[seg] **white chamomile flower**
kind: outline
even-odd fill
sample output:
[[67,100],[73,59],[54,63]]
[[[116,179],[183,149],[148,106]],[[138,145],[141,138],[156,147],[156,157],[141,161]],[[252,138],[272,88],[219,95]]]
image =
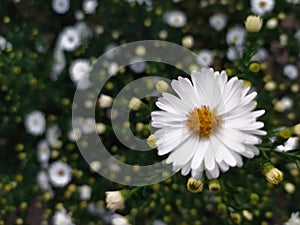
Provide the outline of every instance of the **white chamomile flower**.
[[26,129],[29,134],[37,136],[43,134],[45,130],[46,126],[46,122],[44,114],[41,111],[35,110],[26,115],[25,121],[25,125]]
[[49,179],[47,173],[44,171],[42,170],[38,172],[37,177],[37,183],[40,189],[45,190],[50,190],[51,188],[50,184],[49,183]]
[[226,27],[227,23],[227,19],[226,15],[225,15],[221,13],[216,13],[212,15],[209,19],[209,23],[212,28],[217,31],[221,31]]
[[181,28],[181,27],[185,26],[187,18],[186,17],[185,13],[181,12],[183,11],[176,10],[172,10],[174,11],[167,11],[163,16],[164,22],[168,24],[169,26],[177,28]]
[[83,185],[79,187],[79,192],[81,201],[82,200],[89,200],[91,196],[92,190],[92,188],[88,185]]
[[226,37],[226,43],[229,45],[234,45],[239,46],[243,45],[246,37],[246,30],[244,28],[237,26],[232,28],[227,32]]
[[288,221],[283,224],[285,225],[300,225],[300,223],[299,212],[294,212],[290,214],[292,215],[291,216]]
[[71,80],[77,85],[81,79],[85,76],[90,72],[91,68],[89,61],[90,60],[84,59],[77,59],[73,61],[72,61],[70,66],[69,68],[69,72]]
[[115,214],[112,216],[111,225],[130,225],[130,224],[126,218],[125,217],[118,214]]
[[146,63],[144,59],[140,57],[133,57],[130,61],[130,63],[129,68],[134,72],[138,74],[144,72],[146,68]]
[[72,129],[68,132],[68,137],[70,141],[75,142],[75,141],[80,139],[82,135],[82,132],[80,128],[76,127]]
[[59,38],[58,42],[61,49],[68,51],[72,51],[76,49],[81,43],[80,35],[78,31],[75,27],[66,27],[62,32],[59,37]]
[[200,66],[207,67],[212,65],[214,61],[214,55],[213,57],[212,51],[205,49],[203,50],[201,50],[198,54],[197,61]]
[[71,218],[72,214],[71,213],[67,213],[66,209],[64,208],[63,208],[58,211],[56,211],[52,218],[53,224],[54,225],[74,225],[74,223],[73,223]]
[[291,137],[282,145],[280,145],[275,148],[275,150],[281,152],[285,152],[296,149],[298,147],[299,139],[298,137]]
[[46,134],[46,138],[48,142],[51,146],[55,145],[61,135],[61,131],[57,124],[53,125],[47,129]]
[[86,134],[91,133],[96,131],[96,126],[95,119],[93,118],[86,118],[83,123],[81,127],[81,128],[83,132],[84,133]]
[[236,59],[241,59],[243,54],[244,49],[243,46],[232,46],[228,48],[226,54],[227,59],[231,61],[238,60]]
[[263,62],[266,58],[267,58],[268,54],[267,50],[264,48],[259,48],[255,54],[251,57],[251,61]]
[[251,3],[251,11],[255,14],[261,16],[272,11],[275,5],[275,1],[273,0],[251,0],[250,5]]
[[55,161],[57,162],[53,162],[49,167],[48,173],[51,184],[55,187],[63,187],[67,185],[71,180],[72,176],[72,172],[71,167],[67,164],[63,162],[59,161]]
[[81,38],[85,38],[93,36],[92,35],[92,31],[88,26],[86,23],[87,22],[81,21],[83,22],[78,22],[74,25],[78,32]]
[[288,64],[284,66],[283,70],[283,74],[291,80],[296,80],[294,79],[298,78],[298,69],[295,65],[291,64]]
[[93,14],[95,12],[98,5],[98,1],[96,0],[84,0],[82,3],[82,7],[84,12],[87,14]]
[[65,14],[70,8],[70,0],[52,0],[52,7],[55,12],[59,14]]
[[37,156],[38,160],[42,165],[43,167],[47,167],[49,159],[50,159],[50,150],[48,142],[46,140],[42,140],[38,143],[37,148]]
[[266,131],[258,130],[264,126],[264,124],[255,120],[260,116],[264,114],[264,110],[253,111],[256,106],[256,102],[252,100],[256,97],[257,93],[253,92],[249,93],[250,87],[244,86],[243,81],[234,76],[229,81],[225,71],[215,73],[213,69],[202,68],[201,72],[193,71],[191,75],[191,81],[187,78],[180,77],[170,83],[173,89],[179,97],[164,92],[155,104],[164,111],[152,111],[152,126],[160,129],[153,133],[158,139],[156,143],[159,155],[169,154],[166,163],[173,164],[173,170],[177,171],[181,170],[182,175],[187,175],[191,172],[193,178],[200,179],[204,170],[208,179],[218,178],[220,171],[225,172],[231,167],[241,167],[243,163],[242,157],[251,158],[259,154],[259,150],[254,145],[261,143],[261,139],[255,135],[265,135]]

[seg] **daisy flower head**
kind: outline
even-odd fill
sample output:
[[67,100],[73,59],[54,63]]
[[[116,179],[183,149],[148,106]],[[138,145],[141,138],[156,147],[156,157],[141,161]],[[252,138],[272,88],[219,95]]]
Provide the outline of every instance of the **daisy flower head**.
[[293,80],[297,79],[299,74],[297,66],[296,66],[292,64],[288,64],[284,66],[283,70],[283,74],[291,80]]
[[213,64],[214,60],[214,56],[212,52],[212,51],[206,49],[202,49],[204,50],[199,51],[197,59],[198,64],[204,67],[211,66]]
[[187,19],[185,13],[181,11],[177,10],[172,10],[174,11],[169,11],[165,13],[164,12],[163,18],[164,22],[168,24],[170,26],[176,28],[180,28],[186,25],[186,21]]
[[61,48],[62,49],[68,51],[74,51],[81,43],[80,35],[78,31],[75,27],[66,27],[62,32],[59,37],[59,45]]
[[255,14],[261,16],[272,11],[275,5],[275,0],[251,0],[250,5],[251,3],[251,11]]
[[70,8],[70,0],[52,0],[52,7],[54,11],[58,14],[65,14]]
[[98,5],[98,1],[96,0],[84,0],[82,3],[82,7],[84,12],[87,14],[91,14],[95,13],[96,9]]
[[216,13],[212,15],[209,19],[209,23],[212,28],[217,31],[221,31],[226,27],[227,23],[227,18],[225,14],[220,13]]
[[257,96],[256,92],[249,93],[250,87],[244,86],[243,81],[234,76],[229,81],[225,71],[216,72],[212,69],[203,68],[200,72],[194,70],[191,75],[191,80],[181,77],[171,82],[172,89],[177,93],[178,97],[169,93],[163,93],[155,104],[163,111],[156,111],[152,112],[152,126],[159,129],[153,133],[158,139],[156,143],[159,155],[164,155],[169,153],[166,163],[173,165],[173,170],[177,171],[181,170],[182,175],[186,175],[191,172],[193,178],[199,180],[204,170],[208,179],[218,178],[220,171],[225,172],[231,167],[239,166],[243,165],[242,157],[251,158],[259,154],[259,150],[254,146],[262,141],[255,135],[266,135],[265,131],[260,130],[264,125],[262,122],[256,121],[256,118],[264,114],[264,110],[252,111],[256,106],[256,102],[252,100]]
[[229,46],[230,45],[240,46],[244,44],[246,36],[246,30],[244,28],[237,26],[235,26],[228,31],[226,35],[226,42]]
[[288,221],[283,224],[285,225],[299,225],[300,223],[299,212],[292,212],[290,217]]
[[74,225],[74,223],[72,221],[72,217],[71,219],[72,214],[71,213],[67,213],[66,209],[64,208],[63,208],[60,210],[55,212],[55,214],[54,214],[52,219],[53,221],[53,225]]
[[26,115],[25,122],[25,126],[28,133],[32,135],[37,136],[43,134],[45,130],[46,126],[46,122],[44,114],[41,111],[35,110]]
[[67,164],[63,162],[59,161],[56,161],[51,164],[48,171],[49,177],[51,184],[55,187],[63,187],[67,185],[71,180],[72,176],[72,172],[71,167]]

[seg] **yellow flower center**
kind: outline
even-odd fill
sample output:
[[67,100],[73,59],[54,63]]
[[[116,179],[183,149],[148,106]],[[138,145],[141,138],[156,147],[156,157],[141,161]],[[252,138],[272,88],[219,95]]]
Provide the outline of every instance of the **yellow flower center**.
[[192,134],[199,136],[199,140],[201,138],[209,138],[212,133],[216,131],[217,127],[218,128],[221,121],[221,118],[218,116],[212,111],[210,109],[208,106],[201,106],[200,108],[196,108],[191,112],[189,113],[187,121],[187,125],[189,130]]

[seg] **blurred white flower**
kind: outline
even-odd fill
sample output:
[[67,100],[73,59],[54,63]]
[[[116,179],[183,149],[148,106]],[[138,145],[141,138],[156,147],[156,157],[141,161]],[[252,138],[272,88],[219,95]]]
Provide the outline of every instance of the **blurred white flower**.
[[300,223],[299,212],[292,212],[290,217],[288,221],[283,224],[285,225],[300,225]]
[[134,57],[130,60],[129,65],[130,63],[129,67],[132,71],[138,74],[144,72],[146,68],[146,63],[143,58],[139,57]]
[[158,150],[158,155],[162,155],[169,154],[166,163],[171,164],[176,172],[180,170],[184,176],[190,173],[194,179],[200,179],[204,170],[208,179],[218,178],[220,171],[225,172],[231,167],[242,167],[243,163],[242,155],[247,158],[252,158],[260,152],[254,145],[261,143],[261,139],[256,135],[266,135],[265,131],[259,130],[265,125],[261,122],[255,120],[266,112],[262,110],[253,111],[257,104],[253,100],[257,94],[256,92],[249,92],[251,87],[245,87],[243,81],[235,77],[229,80],[224,70],[220,73],[211,69],[202,68],[200,72],[196,71],[192,71],[191,76],[191,81],[186,78],[179,77],[178,80],[173,80],[171,84],[172,87],[179,97],[177,97],[169,93],[163,93],[163,97],[159,98],[156,104],[162,111],[155,111],[151,113],[152,121],[151,125],[159,129],[153,133],[159,139],[155,142]]
[[64,69],[66,65],[66,60],[64,54],[64,52],[58,47],[56,47],[54,51],[54,57],[52,66],[52,70],[50,76],[52,80],[56,80],[58,76]]
[[250,5],[251,3],[251,9],[254,14],[261,16],[272,11],[275,5],[275,1],[273,0],[251,0]]
[[65,27],[61,33],[60,34],[58,39],[58,43],[61,49],[68,51],[72,51],[76,49],[81,43],[80,35],[79,34],[78,30],[74,27],[68,26],[70,27]]
[[125,201],[123,196],[122,195],[120,191],[109,191],[105,192],[106,196],[106,200],[107,208],[114,210],[121,209],[125,208],[124,207],[124,201]]
[[226,35],[226,43],[229,45],[234,45],[239,46],[243,45],[246,37],[246,30],[244,28],[237,26],[235,26],[228,31]]
[[209,23],[212,28],[217,31],[222,31],[225,27],[227,24],[227,19],[226,15],[225,15],[221,13],[216,13],[212,15],[209,19]]
[[102,123],[97,123],[96,125],[96,129],[98,134],[103,134],[106,130],[106,125]]
[[98,103],[101,108],[108,108],[112,105],[112,101],[113,101],[112,97],[109,96],[104,94],[101,94],[99,100],[98,98]]
[[89,200],[91,196],[92,190],[92,188],[88,185],[83,185],[79,187],[79,192],[81,201],[82,200]]
[[171,26],[171,27],[180,28],[186,25],[186,21],[187,19],[185,13],[181,11],[177,10],[172,10],[174,11],[168,11],[163,14],[163,18],[164,22]]
[[95,12],[98,5],[98,1],[96,0],[83,0],[82,5],[83,11],[87,14],[93,14]]
[[227,49],[226,56],[228,60],[232,61],[242,58],[243,53],[244,49],[243,46],[232,46]]
[[208,67],[212,65],[214,61],[214,57],[212,53],[212,51],[205,49],[201,50],[198,54],[197,61],[200,66],[204,67]]
[[58,140],[61,135],[61,131],[57,124],[53,125],[47,129],[46,134],[46,139],[51,146],[54,146]]
[[87,22],[81,21],[83,22],[77,22],[74,26],[78,32],[80,37],[83,38],[91,37],[92,35],[92,31],[88,26],[86,23]]
[[142,5],[144,3],[149,6],[153,5],[152,4],[152,0],[125,0],[130,3],[131,2],[136,2],[140,5]]
[[41,111],[35,110],[26,115],[25,120],[25,126],[28,133],[32,135],[37,136],[43,134],[45,130],[46,126],[46,122],[44,114]]
[[168,225],[165,223],[161,220],[155,220],[153,223],[153,225]]
[[294,79],[298,78],[299,72],[298,74],[298,69],[295,65],[291,64],[288,64],[284,66],[283,70],[283,74],[291,80],[296,80]]
[[118,214],[115,214],[112,216],[111,225],[130,225],[127,219],[124,217]]
[[42,170],[38,172],[37,177],[37,183],[39,187],[43,190],[48,191],[52,188],[51,187],[49,183],[49,180],[47,172],[46,172]]
[[299,138],[297,137],[291,137],[282,145],[280,145],[275,148],[275,150],[281,152],[285,152],[296,149],[298,146],[299,142]]
[[294,37],[298,42],[300,42],[300,29],[299,29],[295,32]]
[[70,141],[75,142],[75,141],[80,139],[82,135],[82,132],[80,128],[76,127],[72,129],[68,132],[68,137]]
[[70,0],[52,0],[52,7],[55,12],[59,14],[65,14],[70,8]]
[[64,208],[63,208],[60,210],[55,212],[55,213],[52,218],[53,224],[54,225],[74,225],[74,223],[73,223],[71,218],[72,214],[71,213],[67,213],[66,209]]
[[76,10],[75,13],[75,17],[77,21],[82,21],[85,17],[84,13],[80,10]]
[[251,61],[263,62],[266,58],[268,55],[268,53],[266,49],[264,48],[259,48],[255,54],[251,57]]
[[85,59],[77,59],[73,61],[72,61],[69,68],[69,72],[71,80],[77,85],[81,79],[89,73],[91,69],[90,65],[89,60]]
[[50,158],[50,150],[48,142],[46,140],[42,140],[38,143],[37,148],[37,156],[38,160],[44,168],[48,166],[48,162]]
[[67,164],[63,162],[59,161],[55,161],[57,162],[53,162],[49,167],[48,173],[51,184],[55,187],[63,187],[67,185],[71,180],[72,176],[72,172],[71,167]]
[[83,133],[88,134],[96,131],[96,126],[95,119],[93,118],[86,118],[81,126],[81,128],[83,132]]

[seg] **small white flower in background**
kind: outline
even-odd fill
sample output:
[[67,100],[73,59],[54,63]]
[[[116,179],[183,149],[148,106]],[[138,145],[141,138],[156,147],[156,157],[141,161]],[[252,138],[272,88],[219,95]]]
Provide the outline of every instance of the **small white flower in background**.
[[79,192],[81,201],[82,200],[89,200],[91,196],[92,190],[92,188],[88,185],[83,185],[79,187]]
[[291,137],[282,145],[280,145],[275,148],[275,150],[281,152],[285,152],[296,149],[298,146],[299,142],[299,138],[297,137]]
[[300,29],[299,29],[295,32],[294,37],[298,42],[300,42]]
[[97,123],[96,125],[96,129],[98,134],[103,134],[106,130],[106,125],[102,123]]
[[43,134],[46,128],[46,122],[44,114],[41,111],[35,110],[26,115],[25,120],[25,126],[28,133],[32,135],[37,136]]
[[114,57],[115,57],[116,52],[111,50],[116,49],[114,48],[118,47],[118,45],[114,43],[111,43],[107,45],[104,50],[105,56],[106,58],[111,59]]
[[54,187],[63,187],[67,185],[71,180],[72,178],[72,172],[71,167],[67,164],[63,162],[59,161],[55,161],[57,162],[53,162],[49,167],[48,171],[49,179],[51,183]]
[[241,59],[243,54],[244,49],[243,46],[232,46],[228,48],[226,54],[227,59],[231,61],[238,60],[236,59]]
[[250,5],[251,3],[251,9],[254,14],[261,16],[272,11],[275,5],[275,1],[273,0],[251,0]]
[[278,19],[276,18],[272,18],[268,20],[266,24],[266,27],[269,29],[273,29],[277,27],[278,25]]
[[186,17],[185,13],[181,11],[177,10],[172,10],[174,11],[168,11],[163,14],[163,18],[164,22],[168,24],[169,26],[177,28],[180,28],[186,25],[187,18]]
[[128,221],[125,217],[118,214],[114,214],[112,217],[111,221],[111,225],[130,225]]
[[216,72],[212,69],[203,68],[201,72],[193,71],[191,75],[191,81],[186,78],[179,77],[178,80],[173,80],[171,84],[172,87],[179,97],[173,95],[168,93],[163,93],[156,103],[159,108],[165,111],[156,111],[151,113],[152,121],[152,126],[159,129],[153,134],[159,139],[156,142],[159,155],[169,154],[166,163],[173,164],[173,170],[177,172],[181,170],[182,175],[186,175],[191,172],[193,178],[199,180],[201,177],[204,170],[208,179],[218,178],[220,171],[225,172],[231,167],[241,167],[243,164],[242,156],[250,159],[259,154],[259,150],[254,145],[261,143],[261,139],[256,135],[266,135],[265,131],[259,130],[265,125],[261,122],[255,120],[266,112],[262,110],[253,111],[257,105],[253,100],[257,94],[256,92],[250,92],[250,87],[245,87],[243,81],[235,77],[229,80],[225,71]]
[[96,0],[83,0],[82,5],[83,11],[87,14],[91,14],[95,13],[96,9],[98,5],[98,1]]
[[46,140],[42,140],[38,143],[37,148],[37,154],[38,160],[44,168],[48,166],[48,162],[50,158],[50,150],[48,142]]
[[198,54],[197,61],[200,66],[207,67],[212,65],[214,61],[214,57],[212,53],[212,51],[205,49],[201,50]]
[[268,53],[266,49],[264,48],[259,48],[255,54],[251,57],[251,61],[263,62],[266,58],[268,55]]
[[60,136],[61,136],[61,131],[57,124],[53,125],[47,129],[46,134],[46,139],[50,145],[51,146],[52,146],[56,145],[57,141],[58,141]]
[[52,66],[52,70],[50,76],[52,80],[57,80],[58,75],[63,71],[66,65],[66,60],[64,54],[64,52],[58,47],[56,47],[54,51],[54,57]]
[[48,175],[47,172],[46,172],[42,170],[38,172],[37,177],[37,183],[39,187],[43,190],[45,190],[49,191],[51,188],[49,181]]
[[169,85],[166,81],[162,80],[161,80],[157,81],[157,82],[155,86],[156,90],[161,93],[167,91],[169,89]]
[[193,36],[189,35],[188,35],[184,37],[183,37],[182,41],[182,45],[187,48],[192,48],[194,45],[194,40]]
[[125,0],[130,3],[131,2],[136,2],[140,5],[144,4],[144,3],[149,6],[153,5],[152,4],[152,0]]
[[80,37],[83,38],[92,37],[92,33],[93,35],[92,31],[85,22],[81,21],[83,22],[77,22],[74,26],[78,32]]
[[212,28],[217,31],[221,31],[226,27],[227,23],[227,19],[226,15],[225,15],[221,13],[216,13],[212,15],[209,19],[209,23]]
[[12,44],[5,39],[5,38],[0,35],[0,51],[2,51],[6,49],[7,48],[11,48],[12,46]]
[[52,8],[54,11],[55,12],[59,14],[65,14],[70,8],[70,0],[52,0]]
[[165,223],[161,220],[155,220],[153,223],[153,225],[168,225]]
[[70,27],[65,27],[61,33],[60,33],[58,41],[58,44],[62,50],[70,51],[74,51],[77,47],[78,48],[81,43],[80,35],[77,29],[74,27],[68,26]]
[[75,142],[75,141],[80,139],[82,135],[82,132],[80,128],[76,127],[72,129],[68,132],[68,137],[70,141]]
[[144,72],[146,68],[146,63],[143,58],[139,57],[134,57],[130,60],[129,64],[130,62],[129,68],[134,72],[138,74]]
[[128,104],[128,107],[133,110],[135,111],[139,110],[141,105],[142,105],[142,101],[139,99],[135,97],[132,97]]
[[295,65],[291,64],[288,64],[284,66],[283,70],[283,74],[291,80],[296,80],[294,79],[298,78],[299,72],[298,73],[298,69]]
[[83,12],[80,10],[76,10],[75,13],[75,18],[77,21],[81,21],[84,20],[85,16]]
[[290,217],[288,221],[283,224],[285,225],[300,225],[300,223],[299,212],[292,212]]
[[84,59],[77,59],[73,61],[72,61],[69,68],[69,73],[71,80],[75,83],[73,84],[77,85],[81,79],[85,76],[87,76],[91,69],[91,67],[89,61],[90,60]]
[[112,97],[109,96],[104,94],[101,94],[99,100],[98,98],[98,103],[101,108],[108,108],[112,105],[112,101],[113,101]]
[[72,221],[72,217],[71,219],[72,214],[71,213],[67,213],[66,209],[64,208],[63,208],[60,210],[55,212],[55,213],[52,218],[53,224],[54,225],[74,225],[74,223]]
[[91,172],[98,172],[101,168],[101,163],[98,161],[92,161],[89,165]]
[[96,128],[96,123],[94,118],[86,118],[83,123],[82,122],[81,128],[83,132],[83,133],[88,134],[94,132],[95,132]]
[[123,196],[122,195],[120,191],[109,191],[105,192],[106,196],[106,200],[107,208],[114,210],[121,209],[125,208],[124,207],[124,201],[125,201]]
[[232,28],[227,32],[226,37],[226,43],[229,45],[234,45],[239,46],[243,45],[246,37],[246,30],[244,28],[237,26]]

